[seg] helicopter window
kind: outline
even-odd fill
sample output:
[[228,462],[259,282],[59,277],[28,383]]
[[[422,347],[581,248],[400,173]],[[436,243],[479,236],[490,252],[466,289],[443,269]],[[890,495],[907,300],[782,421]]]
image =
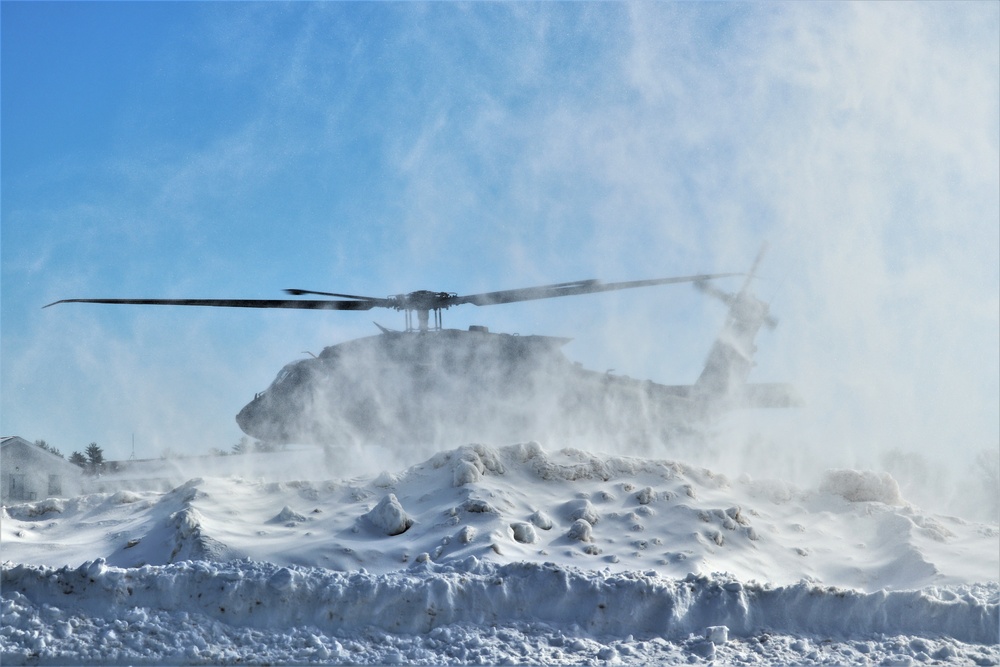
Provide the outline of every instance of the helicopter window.
[[280,371],[278,375],[272,383],[272,387],[276,387],[281,385],[284,382],[289,379],[292,374],[293,369],[291,365],[285,367]]

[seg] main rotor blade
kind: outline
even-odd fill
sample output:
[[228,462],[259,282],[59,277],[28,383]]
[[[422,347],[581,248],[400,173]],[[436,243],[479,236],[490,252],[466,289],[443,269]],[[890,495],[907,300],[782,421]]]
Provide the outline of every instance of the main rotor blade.
[[413,303],[410,297],[417,295],[425,297],[424,293],[412,293],[402,300],[398,298],[379,298],[291,289],[285,291],[292,294],[315,294],[342,298],[351,300],[273,300],[251,299],[132,299],[112,298],[90,299],[66,299],[47,304],[44,308],[63,303],[79,303],[223,307],[363,311],[378,307],[401,309],[443,308],[468,303],[481,306],[593,293],[684,282],[702,282],[710,279],[742,275],[738,273],[724,273],[611,283],[603,283],[598,280],[587,280],[527,288],[499,291],[463,296],[432,295],[431,299],[422,298],[419,304]]
[[344,294],[298,289],[285,289],[284,292],[291,295],[312,295],[325,296],[372,301],[381,301],[381,299],[374,297],[363,296]]
[[750,270],[746,275],[746,278],[740,291],[741,293],[749,287],[764,256],[769,248],[769,244],[765,241],[762,245],[754,261]]
[[718,299],[727,305],[732,306],[736,299],[736,295],[731,293],[725,292],[706,282],[700,281],[695,281],[695,287],[700,291],[710,295]]
[[588,280],[544,286],[500,291],[456,297],[446,300],[441,304],[449,306],[470,303],[480,306],[501,304],[582,294],[604,292],[650,286],[686,282],[696,282],[719,278],[743,275],[739,273],[722,273],[668,278],[608,283],[603,283],[598,280]]
[[368,310],[374,307],[384,305],[375,300],[336,301],[326,300],[266,300],[244,299],[66,299],[47,304],[44,308],[63,303],[131,304],[138,305],[161,305],[260,308],[308,309],[319,310]]

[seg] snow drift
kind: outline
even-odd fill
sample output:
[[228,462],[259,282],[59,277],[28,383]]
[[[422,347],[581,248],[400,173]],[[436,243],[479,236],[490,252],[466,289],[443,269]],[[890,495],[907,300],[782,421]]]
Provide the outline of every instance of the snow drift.
[[549,453],[534,442],[498,448],[471,445],[437,454],[423,463],[395,473],[386,471],[371,479],[270,481],[263,479],[205,477],[192,479],[167,493],[122,491],[8,507],[3,527],[5,559],[58,566],[103,558],[112,566],[162,565],[187,560],[254,560],[348,571],[363,567],[376,573],[404,569],[421,557],[441,565],[474,557],[495,562],[550,562],[583,568],[622,571],[653,569],[670,577],[727,572],[742,579],[790,585],[802,580],[868,591],[995,581],[1000,567],[1000,531],[996,526],[927,513],[903,500],[892,478],[862,471],[831,471],[817,490],[800,489],[779,481],[735,479],[673,461],[595,455],[571,448]]
[[892,477],[861,471],[830,471],[815,491],[746,476],[736,480],[674,461],[602,456],[570,449],[547,453],[535,442],[499,448],[471,445],[438,454],[419,465],[367,479],[276,481],[216,477],[196,478],[168,492],[115,492],[12,506],[3,516],[3,627],[0,638],[5,663],[33,660],[227,662],[247,661],[472,662],[684,661],[692,657],[739,661],[755,656],[782,662],[894,660],[898,655],[995,663],[1000,659],[1000,531],[997,526],[927,513],[905,501]]

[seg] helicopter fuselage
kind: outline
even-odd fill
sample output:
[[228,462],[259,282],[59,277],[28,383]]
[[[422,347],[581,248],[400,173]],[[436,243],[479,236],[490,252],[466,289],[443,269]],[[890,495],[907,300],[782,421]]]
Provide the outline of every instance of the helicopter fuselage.
[[634,438],[655,435],[644,431],[676,427],[680,415],[694,419],[704,410],[687,386],[673,387],[587,370],[569,360],[560,349],[571,339],[547,336],[491,333],[480,326],[467,331],[451,329],[425,332],[388,332],[327,347],[316,357],[298,360],[285,366],[268,389],[258,395],[237,414],[237,421],[246,434],[263,441],[279,443],[304,442],[324,444],[395,441],[427,443],[538,439],[547,435],[576,436],[617,436],[626,431]]

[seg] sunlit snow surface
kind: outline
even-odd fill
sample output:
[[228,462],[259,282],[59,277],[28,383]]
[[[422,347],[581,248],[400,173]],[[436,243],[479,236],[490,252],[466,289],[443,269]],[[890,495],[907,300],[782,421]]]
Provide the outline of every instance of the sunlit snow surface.
[[1000,531],[997,526],[927,513],[905,501],[891,477],[860,471],[829,471],[817,489],[800,489],[778,481],[732,479],[678,462],[592,455],[578,450],[548,451],[529,443],[506,447],[469,446],[441,453],[414,467],[365,479],[331,480],[281,481],[268,477],[204,476],[163,492],[127,490],[11,506],[3,514],[3,663],[493,663],[663,663],[715,659],[729,663],[883,663],[950,662],[993,665],[1000,661]]

